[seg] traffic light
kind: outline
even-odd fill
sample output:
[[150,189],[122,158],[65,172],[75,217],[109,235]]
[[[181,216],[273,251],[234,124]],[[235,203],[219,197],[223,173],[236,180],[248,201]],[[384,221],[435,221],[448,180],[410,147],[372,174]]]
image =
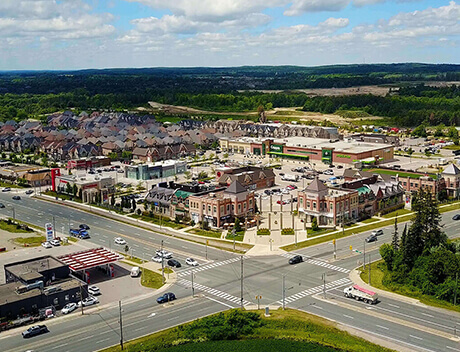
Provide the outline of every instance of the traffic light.
[[352,252],[352,250],[353,248],[351,244],[349,247]]

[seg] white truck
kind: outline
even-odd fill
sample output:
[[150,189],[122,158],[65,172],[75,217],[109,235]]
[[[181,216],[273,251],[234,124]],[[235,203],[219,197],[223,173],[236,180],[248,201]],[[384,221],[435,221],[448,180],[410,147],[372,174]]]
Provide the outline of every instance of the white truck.
[[299,178],[298,175],[286,174],[282,176],[282,180],[287,181],[293,182],[297,182]]
[[353,298],[358,301],[361,300],[365,303],[373,304],[377,303],[378,299],[378,294],[374,292],[361,287],[357,285],[353,285],[344,289],[344,296],[349,298]]

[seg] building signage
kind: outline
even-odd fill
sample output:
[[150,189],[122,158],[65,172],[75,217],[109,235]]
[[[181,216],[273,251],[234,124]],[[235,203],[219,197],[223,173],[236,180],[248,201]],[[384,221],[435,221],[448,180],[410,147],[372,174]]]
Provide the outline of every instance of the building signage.
[[50,241],[53,240],[54,234],[53,224],[49,223],[47,223],[45,224],[46,234],[46,241]]
[[280,145],[271,144],[270,147],[270,151],[277,152],[281,152],[283,151],[283,147],[284,146]]
[[86,185],[81,188],[85,189],[91,188],[95,188],[99,185],[97,183],[93,183],[93,184]]
[[351,156],[350,155],[338,154],[337,153],[336,157],[341,158],[346,158],[351,159]]

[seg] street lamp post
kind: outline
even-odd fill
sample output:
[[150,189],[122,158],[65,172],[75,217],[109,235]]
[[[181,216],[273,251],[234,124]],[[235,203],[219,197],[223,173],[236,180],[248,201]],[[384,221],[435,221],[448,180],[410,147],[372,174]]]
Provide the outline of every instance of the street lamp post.
[[365,255],[366,251],[365,253],[366,247],[365,248],[366,240],[364,240],[364,244],[363,259],[363,270],[365,270]]

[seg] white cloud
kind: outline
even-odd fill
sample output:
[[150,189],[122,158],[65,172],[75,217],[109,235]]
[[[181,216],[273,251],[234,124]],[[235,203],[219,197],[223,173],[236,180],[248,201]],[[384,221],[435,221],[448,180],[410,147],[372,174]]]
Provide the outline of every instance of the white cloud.
[[351,0],[294,0],[291,6],[283,13],[287,16],[296,16],[301,14],[305,12],[317,12],[332,11],[336,12],[341,10],[348,6]]

